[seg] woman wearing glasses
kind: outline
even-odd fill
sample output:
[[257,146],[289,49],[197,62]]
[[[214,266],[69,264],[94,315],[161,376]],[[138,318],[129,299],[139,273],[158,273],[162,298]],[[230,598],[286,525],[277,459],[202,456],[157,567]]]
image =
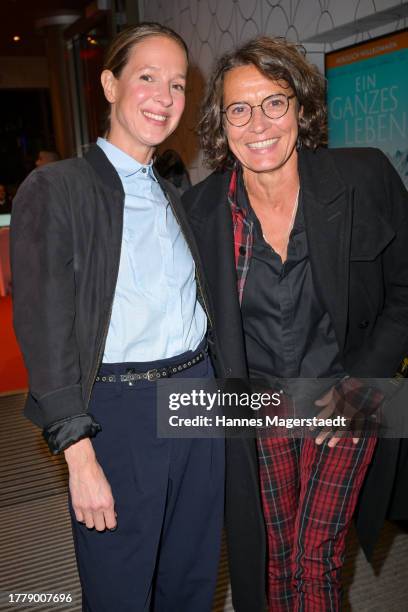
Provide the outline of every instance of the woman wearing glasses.
[[[398,176],[382,153],[375,150],[326,150],[325,81],[297,46],[280,39],[258,38],[219,59],[209,83],[200,126],[201,141],[208,166],[216,171],[185,196],[185,204],[197,239],[214,304],[219,350],[215,357],[219,376],[261,378],[336,378],[344,382],[319,399],[315,410],[331,415],[337,407],[338,394],[347,392],[348,377],[392,377],[408,348],[408,259],[406,255],[408,196]],[[374,459],[375,437],[350,438],[323,431],[313,438],[287,437],[229,441],[227,457],[227,526],[234,604],[237,612],[263,610],[262,589],[265,569],[262,563],[267,549],[268,603],[270,611],[306,610],[312,612],[339,610],[341,601],[340,576],[347,532],[367,470],[372,463],[362,502],[361,536],[369,553],[384,518],[395,471],[398,442],[381,440]],[[382,455],[387,454],[387,468],[381,469]],[[379,391],[375,400],[379,403],[383,396]],[[266,527],[266,539],[262,519],[262,509]]]

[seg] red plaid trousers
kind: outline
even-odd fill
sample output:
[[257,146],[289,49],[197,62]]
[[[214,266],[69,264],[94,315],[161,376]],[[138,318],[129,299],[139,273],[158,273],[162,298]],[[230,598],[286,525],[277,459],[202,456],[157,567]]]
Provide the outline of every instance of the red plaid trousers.
[[376,438],[362,438],[356,446],[348,436],[340,439],[336,447],[331,448],[325,443],[319,446],[310,438],[260,438],[258,440],[258,451],[263,508],[267,528],[269,557],[268,564],[268,596],[270,612],[336,612],[341,609],[341,591],[340,574],[344,558],[345,540],[363,481],[376,444]]

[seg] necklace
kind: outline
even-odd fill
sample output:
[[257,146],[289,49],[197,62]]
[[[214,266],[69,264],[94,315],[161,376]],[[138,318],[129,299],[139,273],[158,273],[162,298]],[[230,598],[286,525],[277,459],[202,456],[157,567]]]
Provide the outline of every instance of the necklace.
[[[295,201],[294,203],[290,221],[288,227],[286,238],[289,240],[290,235],[293,228],[298,207],[300,188],[298,188]],[[262,235],[264,240],[269,244],[269,243],[264,233]]]

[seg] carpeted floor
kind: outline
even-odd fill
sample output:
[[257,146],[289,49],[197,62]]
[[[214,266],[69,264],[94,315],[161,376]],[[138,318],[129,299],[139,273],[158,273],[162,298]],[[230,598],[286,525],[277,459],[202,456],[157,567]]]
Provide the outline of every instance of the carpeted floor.
[[19,348],[15,337],[12,322],[12,305],[11,296],[0,297],[0,393],[8,392],[18,390],[23,390],[27,388],[27,374]]
[[[66,495],[67,472],[64,460],[60,457],[51,458],[39,432],[21,416],[24,395],[0,397],[0,611],[18,610],[42,612],[51,612],[59,609],[80,612],[81,608],[80,587],[75,563]],[[354,530],[350,533],[347,558],[343,574],[345,587],[344,610],[355,612],[408,612],[408,533],[387,522],[376,550],[372,566],[366,562],[356,540]],[[72,602],[67,605],[39,604],[15,607],[8,603],[7,596],[11,592],[58,593],[71,594]],[[212,612],[229,612],[233,610],[229,591],[226,553],[223,545],[218,586]]]

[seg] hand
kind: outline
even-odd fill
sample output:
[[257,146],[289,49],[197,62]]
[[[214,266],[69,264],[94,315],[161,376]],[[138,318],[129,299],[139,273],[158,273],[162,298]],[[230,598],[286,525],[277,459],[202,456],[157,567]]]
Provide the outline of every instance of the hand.
[[[371,431],[378,430],[378,424],[376,420],[376,415],[384,399],[383,393],[377,388],[367,385],[361,380],[357,378],[346,376],[335,384],[324,396],[315,402],[316,405],[324,408],[319,415],[319,418],[326,418],[334,416],[340,416],[346,419],[347,423],[347,429],[351,431],[367,431],[367,427]],[[325,427],[319,434],[316,439],[316,443],[321,444],[328,436],[332,436],[327,446],[333,447],[337,444],[340,438],[344,436],[344,431],[339,429],[335,436],[334,433],[329,427]],[[358,443],[359,437],[353,436],[352,440],[354,444]]]
[[79,441],[69,447],[64,451],[69,470],[69,485],[73,509],[77,520],[84,523],[89,529],[94,528],[98,531],[111,530],[115,529],[117,525],[116,516],[111,488],[97,459],[90,439],[86,438]]
[[[318,418],[325,419],[332,417],[336,412],[336,387],[334,385],[324,396],[315,402],[315,405],[324,408],[317,416]],[[332,436],[328,443],[329,448],[335,447],[343,435],[343,432],[338,432],[336,436],[331,435],[334,433],[326,426],[315,439],[315,443],[319,445],[323,443],[327,437]],[[352,437],[353,444],[357,444],[359,441],[359,437]]]

